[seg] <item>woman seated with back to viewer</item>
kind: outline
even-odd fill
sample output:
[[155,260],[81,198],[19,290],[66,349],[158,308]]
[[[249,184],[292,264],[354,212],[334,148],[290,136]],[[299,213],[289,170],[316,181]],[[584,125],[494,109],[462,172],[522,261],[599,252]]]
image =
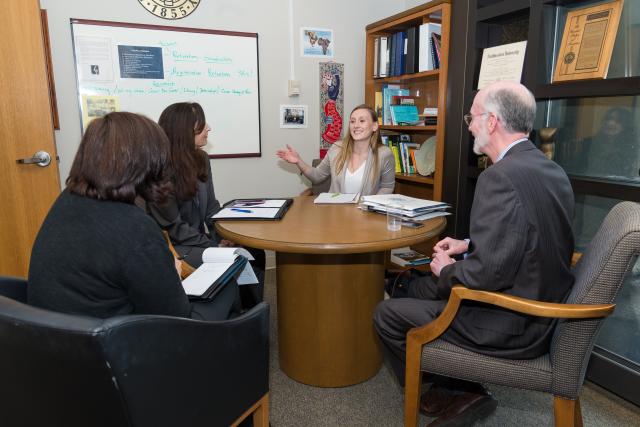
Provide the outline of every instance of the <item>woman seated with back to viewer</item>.
[[365,104],[356,107],[351,113],[349,123],[349,131],[341,143],[337,143],[332,146],[320,164],[315,168],[305,163],[296,151],[288,145],[286,150],[281,150],[277,152],[278,157],[292,164],[296,164],[302,173],[315,184],[323,181],[327,176],[331,175],[331,183],[330,192],[347,193],[360,193],[360,195],[389,194],[393,192],[395,184],[395,162],[394,157],[390,149],[382,144],[375,111]]
[[150,202],[163,202],[173,189],[167,174],[170,156],[170,144],[163,130],[152,120],[134,113],[115,112],[92,121],[86,130],[77,152],[64,190],[53,205],[36,238],[32,251],[27,289],[29,304],[60,312],[104,318],[127,314],[160,314],[208,320],[227,319],[238,294],[238,287],[232,283],[224,288],[213,301],[190,303],[182,287],[179,275],[179,263],[173,258],[158,225],[133,203],[137,196]]
[[[170,145],[170,156],[173,173],[174,190],[164,203],[147,203],[147,211],[163,229],[167,231],[170,239],[177,253],[190,265],[197,268],[202,264],[202,254],[208,247],[233,246],[232,242],[219,238],[214,227],[214,221],[211,217],[220,210],[220,204],[215,195],[208,155],[202,148],[208,143],[208,134],[211,129],[207,123],[203,109],[198,103],[181,102],[170,105],[161,113],[158,123],[168,137]],[[264,276],[265,258],[264,251],[247,248],[255,259],[252,264],[260,284],[241,286],[242,305],[247,308],[262,301]]]

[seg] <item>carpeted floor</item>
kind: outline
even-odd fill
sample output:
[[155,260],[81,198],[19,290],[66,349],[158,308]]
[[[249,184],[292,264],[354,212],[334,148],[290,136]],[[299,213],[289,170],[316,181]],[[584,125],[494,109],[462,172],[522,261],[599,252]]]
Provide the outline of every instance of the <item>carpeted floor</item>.
[[[308,427],[392,426],[402,426],[403,408],[402,392],[389,368],[384,366],[374,378],[355,386],[340,388],[321,388],[304,385],[289,378],[279,368],[278,359],[275,269],[267,269],[265,284],[265,300],[271,305],[270,420],[272,427],[304,426]],[[553,400],[551,395],[496,386],[488,386],[500,403],[498,408],[489,418],[476,422],[477,426],[500,426],[537,427],[553,425]],[[581,395],[584,426],[640,426],[640,409],[593,384],[585,383]],[[431,419],[421,416],[420,425],[425,426]],[[273,258],[268,256],[267,265],[273,266]]]

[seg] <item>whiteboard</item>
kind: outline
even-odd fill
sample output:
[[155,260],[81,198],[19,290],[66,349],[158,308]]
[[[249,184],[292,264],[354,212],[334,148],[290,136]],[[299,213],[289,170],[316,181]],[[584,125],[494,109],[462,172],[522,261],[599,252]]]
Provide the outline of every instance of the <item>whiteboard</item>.
[[114,111],[129,111],[143,114],[157,121],[164,108],[175,102],[197,102],[203,107],[208,123],[212,129],[209,135],[209,144],[203,148],[214,158],[260,156],[260,116],[258,60],[258,34],[150,25],[71,19],[79,102],[83,131],[92,119]]

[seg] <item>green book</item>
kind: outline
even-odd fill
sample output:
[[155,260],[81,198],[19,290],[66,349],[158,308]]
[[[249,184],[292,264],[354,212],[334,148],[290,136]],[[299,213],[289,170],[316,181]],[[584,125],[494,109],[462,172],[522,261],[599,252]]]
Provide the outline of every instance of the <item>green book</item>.
[[419,118],[417,106],[413,105],[390,105],[392,122],[395,125],[416,125],[422,122]]

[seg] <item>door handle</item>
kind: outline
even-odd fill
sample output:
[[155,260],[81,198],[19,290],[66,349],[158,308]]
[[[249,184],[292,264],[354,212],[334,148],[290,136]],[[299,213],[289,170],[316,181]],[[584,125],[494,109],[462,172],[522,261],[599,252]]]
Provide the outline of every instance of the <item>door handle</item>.
[[45,151],[37,151],[31,158],[17,159],[15,163],[22,164],[36,164],[41,167],[47,167],[51,162],[51,158],[50,154]]

